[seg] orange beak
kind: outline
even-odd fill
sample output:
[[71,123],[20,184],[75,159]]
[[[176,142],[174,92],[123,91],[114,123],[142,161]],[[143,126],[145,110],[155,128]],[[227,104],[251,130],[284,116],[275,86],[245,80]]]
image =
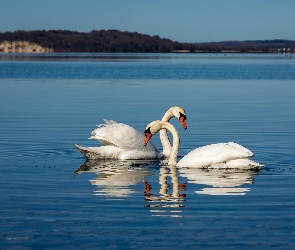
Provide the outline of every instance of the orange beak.
[[182,126],[186,131],[187,128],[186,121],[184,117],[180,117],[179,120]]
[[151,133],[147,132],[145,132],[145,137],[146,137],[144,142],[144,146],[146,146],[150,139],[151,139],[152,135]]

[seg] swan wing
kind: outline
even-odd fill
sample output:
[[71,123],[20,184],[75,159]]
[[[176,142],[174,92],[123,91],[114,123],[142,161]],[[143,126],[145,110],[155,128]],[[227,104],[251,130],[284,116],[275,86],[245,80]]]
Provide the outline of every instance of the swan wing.
[[191,167],[189,166],[198,167],[206,167],[212,165],[221,165],[217,167],[222,167],[225,162],[236,159],[245,158],[253,156],[252,152],[244,147],[236,143],[230,142],[226,143],[220,143],[208,145],[201,147],[197,148],[186,155],[179,161],[178,166],[182,166]]
[[114,121],[105,119],[105,124],[98,125],[98,128],[93,131],[90,138],[95,139],[99,141],[106,146],[114,146],[126,151],[127,150],[148,151],[146,150],[158,151],[152,142],[146,146],[142,145],[145,139],[145,136],[137,130],[130,126],[123,123],[119,123]]

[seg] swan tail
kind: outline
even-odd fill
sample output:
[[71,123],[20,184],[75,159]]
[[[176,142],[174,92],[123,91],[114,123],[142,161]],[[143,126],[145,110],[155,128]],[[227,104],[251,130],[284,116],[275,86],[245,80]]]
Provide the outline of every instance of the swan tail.
[[121,152],[121,151],[119,148],[111,146],[92,147],[85,147],[75,144],[73,145],[88,159],[118,159]]
[[95,159],[99,158],[99,155],[96,154],[92,152],[89,148],[85,147],[75,144],[73,145],[88,159]]

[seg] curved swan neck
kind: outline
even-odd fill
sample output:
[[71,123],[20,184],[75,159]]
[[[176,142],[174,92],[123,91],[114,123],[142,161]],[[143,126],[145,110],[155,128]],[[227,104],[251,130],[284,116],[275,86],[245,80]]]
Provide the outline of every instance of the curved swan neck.
[[[172,147],[167,134],[167,130],[166,129],[162,129],[160,132],[160,138],[162,145],[163,149],[163,153],[167,158],[169,157],[171,153]],[[169,122],[171,118],[173,118],[174,117],[173,110],[176,107],[172,107],[167,111],[166,112],[162,118],[162,121],[167,122]]]
[[175,117],[174,116],[173,111],[174,107],[173,107],[168,110],[166,112],[162,118],[162,121],[169,122],[171,118]]
[[177,161],[177,157],[179,148],[180,140],[178,133],[174,126],[167,122],[163,122],[161,127],[162,129],[166,129],[171,132],[171,133],[173,137],[173,144],[171,152],[168,163],[172,165],[176,165]]

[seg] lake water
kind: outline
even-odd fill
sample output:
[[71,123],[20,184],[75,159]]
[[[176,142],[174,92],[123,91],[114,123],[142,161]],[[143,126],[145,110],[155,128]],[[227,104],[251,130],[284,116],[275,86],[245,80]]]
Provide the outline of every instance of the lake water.
[[[201,249],[295,249],[295,57],[291,55],[220,54],[23,54],[0,54],[0,185],[1,189],[0,200],[0,249]],[[171,120],[178,130],[181,140],[179,159],[194,148],[212,143],[234,141],[250,149],[255,155],[254,160],[265,166],[258,172],[251,171],[178,169],[162,166],[158,161],[150,162],[88,161],[73,146],[73,142],[85,146],[99,146],[99,142],[88,139],[92,130],[105,119],[110,119],[128,124],[143,132],[147,124],[153,120],[160,119],[168,108],[177,105],[186,109],[188,130],[183,130],[176,119]],[[160,149],[159,135],[153,137],[154,144]]]

